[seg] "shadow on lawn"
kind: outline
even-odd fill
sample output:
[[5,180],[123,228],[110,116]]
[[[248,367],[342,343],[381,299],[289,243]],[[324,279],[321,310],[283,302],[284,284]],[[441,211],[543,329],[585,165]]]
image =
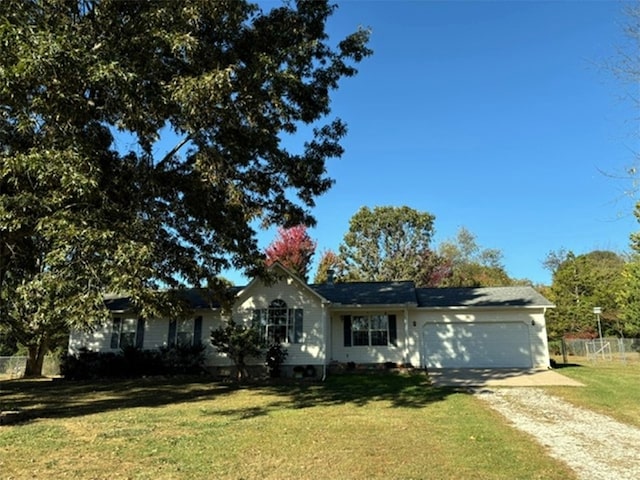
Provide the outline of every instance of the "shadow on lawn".
[[294,408],[306,408],[318,405],[333,405],[349,403],[359,406],[364,406],[373,401],[389,401],[391,407],[400,408],[420,408],[432,403],[441,401],[453,393],[459,393],[460,389],[434,387],[425,372],[408,374],[384,374],[340,375],[329,376],[325,382],[316,384],[279,385],[266,387],[273,392],[290,397]]
[[262,407],[251,406],[227,411],[228,415],[241,420],[267,414],[271,410],[281,408],[307,408],[319,405],[338,405],[348,403],[363,407],[373,401],[388,401],[393,408],[418,408],[443,400],[449,395],[460,390],[449,388],[438,388],[431,385],[427,375],[423,373],[414,374],[346,375],[331,376],[323,383],[294,382],[273,384],[269,382],[256,383],[240,386],[217,382],[210,377],[172,378],[155,378],[117,381],[91,382],[36,380],[21,380],[0,382],[0,410],[14,410],[20,413],[17,424],[40,418],[69,418],[121,409],[141,407],[159,407],[171,404],[210,400],[215,401],[216,397],[247,389],[279,396],[281,400]]
[[582,367],[583,365],[575,363],[555,363],[553,367],[553,369],[560,369],[570,367]]
[[75,417],[115,410],[140,407],[158,407],[170,404],[208,399],[231,392],[237,388],[233,385],[216,383],[207,377],[176,377],[174,378],[158,378],[127,380],[106,380],[102,382],[64,381],[46,379],[5,381],[0,383],[0,411],[13,410],[20,413],[19,422],[25,422],[39,418],[60,418]]

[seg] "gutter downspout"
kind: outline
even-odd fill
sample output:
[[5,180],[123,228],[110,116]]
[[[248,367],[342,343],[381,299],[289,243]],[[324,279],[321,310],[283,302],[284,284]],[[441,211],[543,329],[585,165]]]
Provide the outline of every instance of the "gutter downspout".
[[404,320],[405,338],[403,344],[404,349],[403,356],[405,365],[410,363],[408,357],[409,353],[408,349],[409,333],[409,326],[408,321],[409,323],[408,312],[408,306],[405,302],[404,311],[403,309],[404,316]]
[[331,339],[327,339],[327,332],[331,333],[330,332],[330,328],[327,328],[327,305],[324,301],[322,304],[322,336],[324,343],[323,373],[321,381],[324,382],[327,376],[327,359],[330,353]]

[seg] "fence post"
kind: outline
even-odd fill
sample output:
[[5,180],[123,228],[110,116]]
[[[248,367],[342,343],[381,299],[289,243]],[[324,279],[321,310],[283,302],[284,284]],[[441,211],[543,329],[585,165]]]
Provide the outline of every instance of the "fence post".
[[626,360],[626,352],[625,348],[624,337],[620,338],[618,338],[619,350],[622,362],[626,365],[627,361]]

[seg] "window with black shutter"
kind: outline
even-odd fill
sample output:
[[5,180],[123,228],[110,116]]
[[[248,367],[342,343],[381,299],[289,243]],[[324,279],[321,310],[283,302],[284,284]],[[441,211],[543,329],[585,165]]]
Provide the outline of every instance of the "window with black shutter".
[[381,315],[348,315],[342,316],[343,324],[344,346],[386,346],[390,345],[397,346],[397,328],[396,315],[379,314]]

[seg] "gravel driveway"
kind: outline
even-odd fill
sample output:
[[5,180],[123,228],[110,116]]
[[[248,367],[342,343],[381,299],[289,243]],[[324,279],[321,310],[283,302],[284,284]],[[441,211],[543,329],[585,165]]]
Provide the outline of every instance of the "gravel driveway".
[[635,480],[640,478],[640,429],[618,422],[607,416],[574,406],[537,388],[527,387],[516,387],[512,388],[486,388],[476,390],[476,395],[504,416],[517,428],[533,436],[538,442],[547,447],[550,455],[568,464],[577,474],[580,479],[589,480],[614,480],[631,479]]

